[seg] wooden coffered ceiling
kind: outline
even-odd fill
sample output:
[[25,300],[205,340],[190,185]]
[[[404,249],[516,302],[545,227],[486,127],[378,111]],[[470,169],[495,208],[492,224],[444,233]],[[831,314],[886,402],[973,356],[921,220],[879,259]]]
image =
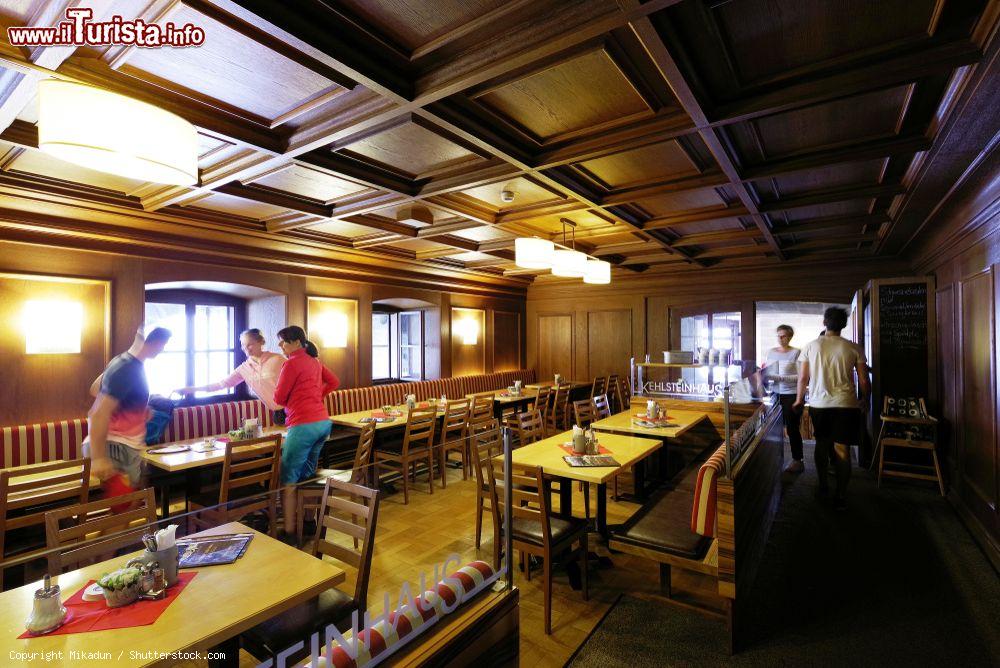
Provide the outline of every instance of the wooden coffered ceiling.
[[[269,267],[358,277],[377,272],[471,289],[519,292],[532,280],[559,280],[513,267],[513,239],[528,234],[560,239],[565,222],[572,222],[578,248],[613,262],[615,276],[893,254],[906,244],[915,226],[900,223],[900,212],[920,216],[909,203],[946,116],[994,39],[999,12],[996,0],[683,0],[406,0],[303,0],[292,4],[255,0],[99,0],[90,2],[0,1],[0,21],[7,25],[54,25],[70,4],[92,6],[96,16],[198,24],[207,33],[203,47],[182,49],[0,47],[0,237],[176,257],[248,258]],[[137,182],[72,166],[37,151],[35,81],[52,73],[154,103],[189,120],[201,132],[200,183],[190,188]],[[433,224],[418,222],[403,211],[411,204],[429,208]],[[512,203],[499,197],[504,186],[517,193]]]

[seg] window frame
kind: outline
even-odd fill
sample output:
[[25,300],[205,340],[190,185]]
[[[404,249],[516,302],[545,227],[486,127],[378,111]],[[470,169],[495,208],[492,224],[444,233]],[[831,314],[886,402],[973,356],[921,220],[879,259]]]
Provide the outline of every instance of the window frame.
[[[416,310],[401,311],[396,314],[396,330],[398,334],[397,339],[399,343],[396,347],[397,368],[400,378],[404,382],[416,382],[424,379],[424,312],[420,309]],[[403,316],[416,316],[417,320],[418,334],[419,340],[417,344],[401,344],[402,338],[400,331],[400,321]],[[403,348],[407,348],[416,353],[416,357],[419,361],[419,373],[417,377],[404,377],[402,374],[402,352]]]
[[[185,351],[186,367],[186,386],[194,386],[194,372],[196,351],[194,350],[195,310],[197,305],[210,306],[227,306],[233,308],[233,369],[247,360],[239,341],[240,333],[247,329],[247,311],[246,300],[230,295],[208,291],[183,289],[147,290],[144,295],[144,313],[143,318],[145,323],[145,303],[157,303],[184,304],[188,346]],[[176,402],[176,406],[192,406],[246,400],[252,398],[245,383],[240,383],[228,393],[202,397],[186,397]]]
[[[389,342],[388,346],[389,366],[389,377],[376,377],[372,375],[372,384],[385,384],[399,382],[417,382],[425,378],[425,347],[426,343],[425,330],[425,309],[403,309],[379,305],[377,309],[373,309],[372,314],[373,320],[376,315],[389,315]],[[400,315],[409,315],[419,313],[419,331],[420,339],[418,345],[408,344],[404,347],[412,349],[419,348],[420,369],[418,378],[401,377],[401,349],[400,322]],[[371,342],[373,367],[374,370],[374,334]]]
[[[373,371],[372,375],[372,383],[378,382],[385,383],[394,381],[393,374],[393,349],[394,336],[395,312],[381,308],[372,312],[372,333],[371,342],[372,368],[374,371],[375,366],[374,362],[375,356],[374,329],[374,317],[381,315],[385,315],[389,316],[388,331],[388,343],[385,347],[387,348],[388,363],[387,365],[389,372],[387,376],[381,377],[375,377]],[[380,345],[379,348],[384,347]]]

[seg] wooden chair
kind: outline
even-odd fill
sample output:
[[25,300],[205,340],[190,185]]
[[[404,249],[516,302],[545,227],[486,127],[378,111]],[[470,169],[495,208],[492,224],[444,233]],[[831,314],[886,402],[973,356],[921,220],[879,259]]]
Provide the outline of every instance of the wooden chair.
[[[881,417],[882,422],[876,447],[878,465],[876,486],[880,487],[883,476],[935,481],[942,496],[946,494],[936,449],[938,421],[927,413],[924,398],[919,399],[919,414],[915,416],[892,415],[890,411],[889,396],[884,401]],[[888,448],[917,450],[931,453],[932,466],[917,463],[901,462],[885,459]],[[900,430],[906,434],[887,434],[887,427],[890,423]]]
[[[353,596],[335,588],[328,589],[316,597],[253,627],[241,635],[241,646],[259,660],[272,657],[301,640],[305,640],[305,647],[298,653],[289,658],[289,665],[300,662],[309,652],[309,635],[318,631],[323,639],[323,631],[330,623],[342,629],[356,609],[361,614],[367,607],[367,598],[378,513],[379,497],[377,490],[327,477],[319,516],[321,528],[312,553],[317,558],[331,557],[357,570]],[[360,546],[350,547],[348,539],[355,539]]]
[[439,442],[439,465],[442,488],[447,488],[447,471],[446,467],[449,452],[458,452],[461,458],[463,480],[467,480],[471,463],[468,453],[468,432],[471,407],[470,398],[448,401],[444,413]]
[[605,392],[609,400],[609,404],[612,408],[612,412],[620,412],[622,409],[620,404],[615,405],[617,390],[620,378],[619,374],[610,374],[607,378]]
[[608,395],[603,394],[592,397],[592,405],[594,416],[594,421],[601,420],[609,417],[612,415],[612,411]]
[[[148,488],[125,495],[95,501],[50,511],[45,514],[46,541],[48,550],[48,573],[53,576],[114,557],[117,549],[139,545],[143,534],[156,532],[157,510],[154,489]],[[122,512],[116,512],[111,508],[126,504],[130,507]]]
[[556,387],[553,393],[551,403],[548,412],[546,422],[546,429],[548,434],[553,435],[561,431],[565,430],[569,417],[568,413],[569,387],[564,385]]
[[210,491],[187,497],[187,511],[192,513],[188,521],[195,531],[214,527],[224,523],[238,521],[252,512],[263,511],[268,515],[268,532],[273,538],[277,532],[277,497],[281,459],[281,434],[274,434],[259,438],[227,443],[220,487],[217,493]]
[[551,402],[552,390],[549,386],[538,388],[535,400],[529,406],[529,410],[535,410],[540,413],[544,427]]
[[618,405],[617,412],[619,412],[630,409],[631,401],[631,395],[628,380],[624,378],[619,377],[617,382],[614,388],[609,388],[609,391],[613,390],[615,394],[615,399]]
[[503,447],[498,423],[495,419],[489,428],[469,436],[477,485],[476,516],[476,548],[479,549],[481,545],[482,521],[484,512],[490,512],[493,523],[493,566],[498,569],[500,565],[500,524],[498,518],[499,510],[493,475],[493,458],[503,454]]
[[517,427],[519,445],[523,446],[541,440],[545,439],[545,428],[541,413],[537,409],[525,412],[519,413],[517,417],[518,418]]
[[304,527],[304,517],[306,512],[319,511],[323,495],[326,489],[326,480],[330,478],[354,484],[373,486],[372,461],[376,431],[376,422],[368,422],[362,426],[352,468],[344,470],[320,469],[316,470],[317,480],[300,484],[296,491],[296,533],[298,544],[302,543]]
[[600,394],[606,394],[608,390],[607,377],[595,377],[592,384],[592,390],[590,396],[592,398]]
[[[521,553],[521,559],[526,576],[530,581],[530,560],[525,556],[537,556],[543,560],[543,605],[546,635],[551,634],[551,612],[552,564],[553,558],[568,552],[579,557],[584,601],[588,599],[587,555],[588,523],[578,518],[566,518],[550,516],[547,499],[548,495],[540,467],[527,467],[513,466],[509,476],[499,467],[493,467],[494,481],[494,498],[500,498],[504,484],[512,485],[512,536],[513,548]],[[500,516],[503,512],[503,505],[497,504]],[[502,524],[502,517],[497,517],[494,521]],[[571,549],[574,543],[579,544],[575,551]]]
[[588,428],[596,419],[596,415],[592,399],[586,399],[573,402],[573,408],[575,423],[579,428]]
[[494,417],[494,399],[495,393],[490,392],[474,395],[471,410],[471,420],[474,422],[485,422]]
[[409,412],[403,440],[394,444],[387,444],[375,451],[375,480],[379,480],[381,469],[386,469],[400,473],[402,478],[404,505],[408,504],[408,494],[409,480],[412,466],[415,481],[415,466],[421,460],[426,462],[428,470],[429,493],[433,495],[434,487],[433,482],[434,458],[433,453],[434,433],[436,425],[437,408],[432,406],[424,409],[414,409]]
[[[43,527],[45,520],[45,513],[54,507],[71,503],[84,504],[88,501],[90,485],[90,459],[81,458],[0,470],[0,589],[3,589],[3,579],[11,531],[34,526]],[[23,551],[16,551],[9,556],[28,556],[32,554],[41,554],[44,550],[39,542],[28,545]]]

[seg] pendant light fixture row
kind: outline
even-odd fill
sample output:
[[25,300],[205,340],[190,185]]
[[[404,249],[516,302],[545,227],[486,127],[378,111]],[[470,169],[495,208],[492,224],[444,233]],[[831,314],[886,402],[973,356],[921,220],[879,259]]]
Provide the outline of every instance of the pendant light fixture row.
[[[515,239],[515,265],[527,269],[551,269],[552,275],[561,277],[582,278],[585,284],[610,284],[610,265],[607,261],[591,258],[574,248],[566,246],[566,221],[563,221],[563,244],[558,250],[552,241],[535,237],[523,237]],[[572,243],[575,247],[575,229]]]

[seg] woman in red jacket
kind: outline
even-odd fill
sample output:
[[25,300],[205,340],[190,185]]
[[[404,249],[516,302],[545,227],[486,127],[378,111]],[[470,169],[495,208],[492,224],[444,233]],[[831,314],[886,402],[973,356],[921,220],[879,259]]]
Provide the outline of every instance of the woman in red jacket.
[[315,473],[319,454],[331,431],[331,424],[323,398],[339,386],[339,379],[317,359],[318,352],[314,344],[307,340],[304,330],[296,325],[278,331],[278,345],[287,358],[281,369],[274,393],[274,401],[285,408],[287,433],[283,444],[281,458],[281,482],[283,486],[283,514],[285,535],[294,535],[295,519],[295,483],[310,479]]

